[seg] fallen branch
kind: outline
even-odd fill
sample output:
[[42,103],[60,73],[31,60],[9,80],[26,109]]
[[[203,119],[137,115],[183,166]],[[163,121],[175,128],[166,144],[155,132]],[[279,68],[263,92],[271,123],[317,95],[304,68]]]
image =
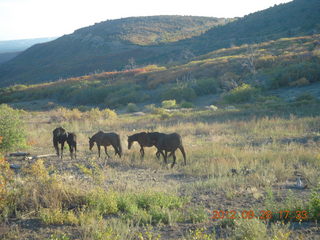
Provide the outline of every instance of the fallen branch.
[[7,156],[11,157],[15,157],[28,156],[30,155],[30,153],[24,152],[14,152],[16,153],[11,153]]
[[53,157],[57,155],[55,154],[47,154],[43,155],[31,156],[27,156],[26,155],[25,160],[33,160],[43,158]]

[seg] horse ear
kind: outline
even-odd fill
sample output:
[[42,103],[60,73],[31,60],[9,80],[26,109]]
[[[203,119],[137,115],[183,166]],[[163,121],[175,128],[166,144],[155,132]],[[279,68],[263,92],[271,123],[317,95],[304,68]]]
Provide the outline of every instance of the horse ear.
[[92,138],[88,137],[89,140],[92,140],[90,139]]

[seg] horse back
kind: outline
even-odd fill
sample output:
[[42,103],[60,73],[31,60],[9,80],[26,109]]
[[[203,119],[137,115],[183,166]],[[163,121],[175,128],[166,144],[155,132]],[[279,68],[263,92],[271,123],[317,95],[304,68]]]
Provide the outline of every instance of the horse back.
[[69,133],[68,131],[67,138],[67,143],[70,145],[75,145],[77,141],[77,137],[75,133]]
[[174,151],[181,146],[182,146],[182,140],[181,136],[177,133],[172,133],[170,134],[165,134],[161,136],[158,142],[158,145],[160,149],[170,151]]
[[63,142],[67,140],[67,133],[65,129],[61,127],[59,127],[53,130],[53,140],[57,142]]

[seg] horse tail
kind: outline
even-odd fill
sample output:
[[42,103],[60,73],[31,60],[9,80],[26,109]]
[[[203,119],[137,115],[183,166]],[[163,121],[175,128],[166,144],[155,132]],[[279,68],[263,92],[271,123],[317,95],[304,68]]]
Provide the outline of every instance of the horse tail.
[[117,143],[119,150],[119,155],[121,158],[122,154],[122,148],[120,138],[121,137],[117,136]]
[[180,145],[179,148],[183,156],[184,160],[184,164],[186,165],[186,155],[183,145]]

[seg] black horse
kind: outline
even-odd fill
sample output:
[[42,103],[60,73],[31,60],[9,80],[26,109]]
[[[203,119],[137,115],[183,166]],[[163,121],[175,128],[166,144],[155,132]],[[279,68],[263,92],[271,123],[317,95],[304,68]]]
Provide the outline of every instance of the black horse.
[[[63,158],[63,151],[65,142],[67,142],[68,143],[70,152],[71,158],[73,158],[73,150],[75,153],[75,158],[76,156],[76,148],[77,150],[76,144],[77,146],[76,139],[76,135],[73,133],[68,133],[64,128],[60,127],[59,127],[53,130],[53,144],[56,151],[57,156]],[[61,152],[59,152],[59,144],[61,144]]]
[[[137,141],[140,146],[140,152],[142,159],[144,156],[144,147],[150,147],[154,146],[154,142],[153,144],[150,137],[150,133],[144,132],[139,132],[141,133],[137,133],[130,136],[128,136],[128,149],[130,149],[133,143],[133,142]],[[156,154],[159,159],[160,153],[158,150]]]
[[66,140],[69,146],[70,154],[72,160],[73,158],[73,153],[75,158],[76,158],[77,146],[77,138],[75,133],[69,133],[68,131],[67,136],[67,140]]
[[[176,160],[175,151],[179,148],[183,156],[184,160],[184,164],[186,165],[186,156],[184,148],[182,144],[182,139],[180,135],[176,133],[168,134],[153,132],[154,133],[149,133],[149,136],[151,140],[152,144],[154,144],[158,150],[163,156],[164,157],[164,161],[167,165],[167,158],[171,156],[172,154],[173,158],[173,162],[171,166],[172,169],[176,162]],[[168,152],[170,153],[168,157]]]
[[106,155],[109,157],[110,157],[108,153],[107,152],[107,146],[108,146],[112,145],[115,151],[115,155],[117,155],[118,154],[120,158],[122,154],[122,149],[119,135],[115,133],[104,133],[103,131],[99,131],[99,132],[95,134],[90,138],[89,136],[89,148],[91,151],[95,143],[97,144],[99,159],[100,157],[100,147],[103,146],[104,146]]

